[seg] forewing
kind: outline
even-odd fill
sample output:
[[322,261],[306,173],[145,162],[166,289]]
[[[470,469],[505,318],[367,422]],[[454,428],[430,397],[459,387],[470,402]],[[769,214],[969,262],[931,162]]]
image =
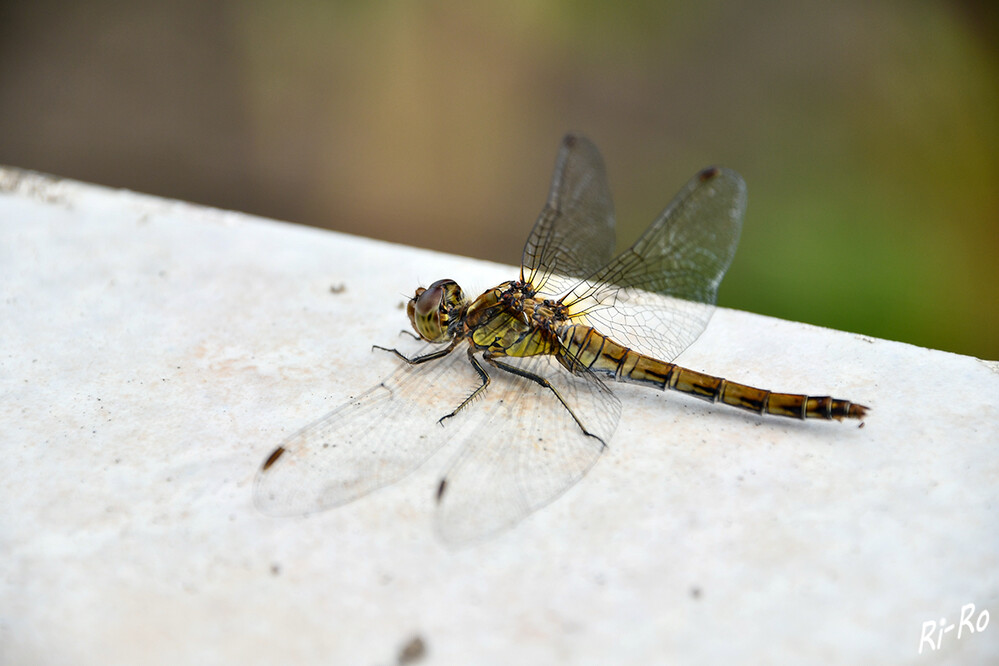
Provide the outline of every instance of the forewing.
[[614,243],[614,217],[613,206],[602,159],[596,147],[584,136],[568,134],[563,138],[557,159],[548,199],[525,245],[522,261],[522,278],[544,295],[562,294],[583,278],[587,277],[611,260]]
[[670,362],[703,332],[713,311],[719,285],[732,260],[737,246],[746,204],[746,187],[741,177],[733,170],[711,167],[696,174],[636,243],[601,270],[576,285],[563,299],[575,321],[588,324],[616,341],[644,354]]
[[548,355],[524,359],[501,359],[523,370],[546,378],[560,393],[590,434],[586,434],[551,391],[528,379],[491,368],[490,398],[474,408],[488,412],[487,419],[471,434],[443,478],[436,517],[438,535],[447,543],[454,545],[477,541],[506,529],[558,497],[585,475],[597,460],[609,441],[620,417],[620,402],[593,373],[587,371],[573,376]]
[[[258,473],[254,484],[254,502],[261,511],[275,515],[289,515],[309,513],[344,504],[398,480],[415,469],[465,426],[469,416],[464,413],[439,425],[438,420],[462,402],[479,383],[462,346],[443,358],[417,365],[409,365],[400,360],[401,367],[381,383],[348,401],[319,420],[289,437],[271,454]],[[440,345],[423,347],[420,353],[440,349]]]

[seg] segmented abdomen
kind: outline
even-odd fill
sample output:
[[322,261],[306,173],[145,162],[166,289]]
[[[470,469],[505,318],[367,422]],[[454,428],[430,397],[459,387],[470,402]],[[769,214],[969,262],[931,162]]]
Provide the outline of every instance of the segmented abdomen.
[[800,394],[778,393],[741,384],[688,369],[637,353],[619,344],[590,327],[580,325],[566,326],[558,332],[566,352],[561,360],[570,370],[577,364],[621,382],[652,386],[662,390],[671,389],[713,402],[718,402],[757,413],[804,419],[809,418],[840,420],[844,418],[863,418],[868,407],[829,396],[811,396]]

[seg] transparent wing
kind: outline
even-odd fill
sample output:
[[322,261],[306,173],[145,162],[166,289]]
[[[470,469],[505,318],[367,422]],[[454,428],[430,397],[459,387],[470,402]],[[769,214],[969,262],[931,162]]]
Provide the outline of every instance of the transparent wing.
[[[438,420],[462,402],[480,382],[461,347],[440,359],[417,365],[407,365],[400,360],[401,367],[384,381],[345,403],[319,420],[289,437],[265,462],[254,481],[254,502],[261,511],[275,516],[310,513],[344,504],[398,480],[418,467],[452,437],[459,436],[475,417],[474,410],[464,410],[456,417],[438,425]],[[440,349],[441,345],[423,346],[419,353]]]
[[711,167],[696,174],[634,245],[601,269],[575,285],[562,299],[574,321],[589,325],[618,342],[644,354],[670,362],[703,332],[713,311],[719,284],[733,257],[738,243],[746,201],[746,185],[737,173],[728,169]]
[[459,451],[443,479],[436,518],[438,535],[447,543],[457,545],[482,539],[505,529],[557,498],[586,474],[597,460],[609,441],[620,417],[620,402],[592,372],[571,375],[551,356],[501,359],[527,372],[546,377],[560,393],[591,435],[586,435],[566,409],[549,390],[528,379],[491,368],[490,398],[475,406],[489,414]]
[[526,242],[523,254],[521,279],[530,283],[539,291],[549,294],[561,294],[608,263],[612,256],[614,243],[614,217],[613,206],[602,159],[596,147],[584,137],[570,134],[563,138],[557,159],[548,199]]

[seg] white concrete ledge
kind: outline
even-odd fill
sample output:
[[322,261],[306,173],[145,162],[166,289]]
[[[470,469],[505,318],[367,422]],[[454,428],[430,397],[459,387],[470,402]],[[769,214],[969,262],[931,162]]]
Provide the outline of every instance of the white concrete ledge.
[[[729,310],[718,310],[706,334],[679,359],[686,366],[766,388],[843,397],[872,407],[865,425],[760,418],[676,395],[620,386],[624,415],[609,450],[581,483],[515,528],[473,548],[450,552],[435,540],[431,526],[434,484],[449,455],[443,452],[405,481],[341,508],[303,519],[260,516],[251,505],[250,486],[262,458],[289,433],[388,374],[394,361],[370,353],[372,343],[391,343],[406,324],[400,305],[417,283],[454,276],[471,292],[515,275],[512,268],[5,169],[0,178],[0,664],[344,663],[391,664],[414,636],[423,639],[426,664],[586,663],[795,664],[985,663],[999,656],[999,367],[991,362]],[[937,651],[920,641],[924,621],[956,623],[969,602],[993,619],[980,633],[946,633]]]

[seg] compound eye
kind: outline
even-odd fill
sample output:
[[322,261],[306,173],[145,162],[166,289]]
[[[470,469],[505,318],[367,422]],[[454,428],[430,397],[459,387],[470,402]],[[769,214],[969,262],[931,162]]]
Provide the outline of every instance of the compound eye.
[[454,310],[462,307],[464,300],[463,293],[453,280],[439,280],[426,289],[417,289],[414,296],[407,305],[407,313],[414,329],[423,339],[432,342],[445,342],[452,338],[454,333],[449,331]]
[[433,342],[439,342],[446,339],[446,326],[445,315],[442,311],[444,307],[445,290],[443,285],[436,283],[427,289],[419,288],[407,307],[407,312],[414,330],[425,340]]
[[426,317],[438,311],[442,302],[444,295],[444,289],[438,284],[434,284],[428,289],[422,289],[418,290],[415,296],[415,302],[414,309],[417,316],[422,317]]

